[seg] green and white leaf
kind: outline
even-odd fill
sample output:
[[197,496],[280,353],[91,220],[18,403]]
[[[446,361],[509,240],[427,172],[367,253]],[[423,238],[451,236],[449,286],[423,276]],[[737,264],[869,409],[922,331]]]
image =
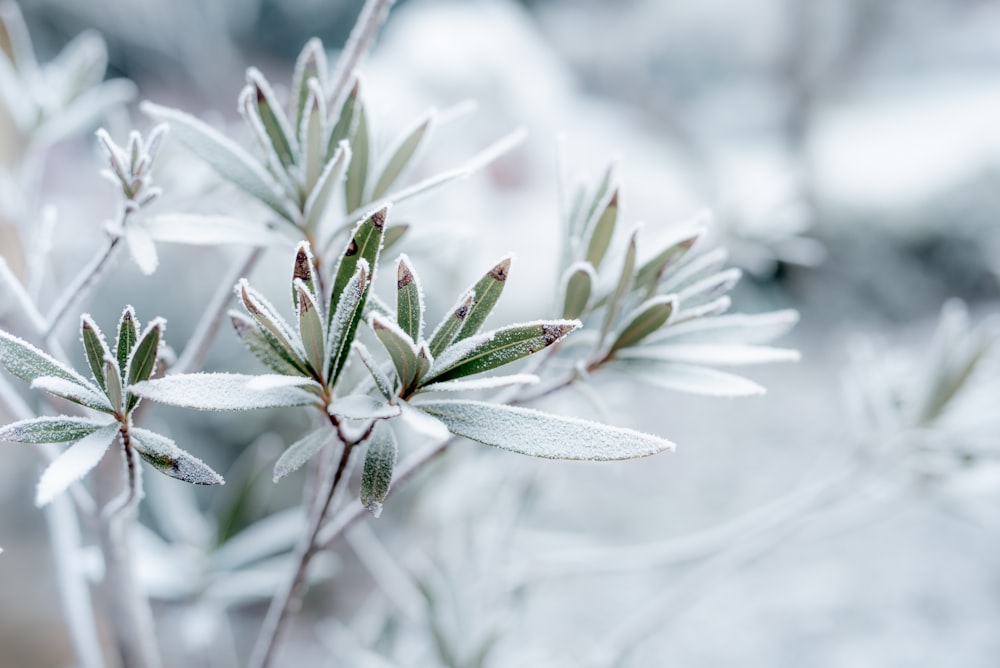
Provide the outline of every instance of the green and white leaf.
[[81,334],[87,360],[95,380],[100,388],[105,389],[104,359],[111,356],[111,352],[101,331],[89,314],[83,314],[81,318]]
[[200,373],[196,374],[176,374],[140,383],[129,388],[131,392],[141,397],[165,404],[200,410],[227,411],[239,411],[266,408],[302,406],[317,403],[316,396],[297,386],[281,386],[258,389],[249,386],[259,376],[225,373]]
[[422,148],[426,145],[429,140],[436,123],[437,111],[431,108],[425,115],[416,122],[415,126],[405,131],[395,143],[393,149],[388,152],[389,156],[384,165],[380,170],[380,174],[372,191],[371,198],[377,199],[385,195],[415,161]]
[[462,379],[438,382],[434,382],[420,387],[419,392],[457,392],[489,390],[518,385],[530,385],[537,384],[541,379],[535,374],[511,374],[507,375],[472,379]]
[[376,517],[380,516],[383,504],[390,490],[394,471],[398,455],[398,446],[394,432],[387,425],[380,423],[375,425],[371,436],[368,442],[368,449],[363,467],[360,492],[360,499],[365,508]]
[[100,428],[73,444],[53,461],[44,472],[38,484],[35,502],[38,507],[44,506],[74,483],[83,478],[102,458],[118,434],[119,426],[116,422]]
[[40,377],[57,377],[98,394],[99,389],[75,371],[25,341],[6,332],[0,330],[0,361],[12,374],[21,379],[30,382]]
[[799,315],[796,311],[789,309],[757,314],[731,314],[693,320],[679,324],[674,324],[658,333],[647,342],[654,343],[662,341],[677,342],[732,344],[760,344],[767,343],[787,333],[799,321]]
[[625,324],[620,331],[609,349],[610,353],[634,346],[662,328],[666,324],[677,305],[677,298],[673,295],[666,295],[651,298],[638,307],[624,319]]
[[626,358],[612,361],[613,367],[626,373],[628,377],[662,388],[688,393],[719,397],[737,397],[761,395],[766,392],[765,388],[754,382],[737,375],[705,367],[646,358]]
[[295,376],[305,372],[305,368],[301,368],[291,361],[279,342],[250,318],[242,314],[230,311],[230,318],[239,338],[246,348],[263,364],[277,373]]
[[638,228],[631,234],[623,260],[622,266],[617,283],[605,305],[605,315],[600,332],[600,339],[602,343],[610,332],[623,306],[625,299],[634,283],[635,268],[637,247],[637,238]]
[[[155,368],[157,356],[165,321],[160,318],[155,318],[147,327],[136,346],[134,347],[129,359],[128,371],[126,376],[128,385],[132,385],[149,379]],[[138,402],[138,398],[130,394],[127,399],[126,411],[130,412]]]
[[674,449],[674,444],[659,437],[630,429],[610,426],[577,418],[553,415],[527,408],[463,400],[422,401],[417,407],[443,422],[452,433],[483,443],[522,454],[544,458],[601,461],[632,459]]
[[475,298],[475,293],[471,289],[461,296],[458,301],[452,308],[431,334],[430,344],[430,352],[436,357],[454,342],[467,316]]
[[332,156],[328,161],[319,176],[306,201],[304,212],[304,225],[307,230],[315,230],[326,212],[332,195],[343,180],[352,155],[350,147],[346,141],[342,141],[336,148]]
[[134,427],[130,430],[131,444],[145,461],[167,476],[193,484],[202,485],[224,485],[224,478],[201,460],[182,449],[171,439],[160,434],[141,428]]
[[413,268],[409,259],[405,254],[401,254],[398,262],[397,273],[397,299],[396,320],[400,327],[414,343],[421,340],[423,333],[424,298],[419,279]]
[[418,359],[418,349],[416,344],[400,327],[390,320],[376,314],[370,318],[370,325],[377,337],[381,341],[394,365],[402,390],[407,391],[413,388],[419,378],[419,373],[421,365]]
[[83,406],[105,413],[113,413],[114,410],[105,396],[91,388],[54,376],[43,376],[35,379],[31,382],[32,389],[39,389]]
[[563,310],[563,318],[570,319],[576,319],[585,313],[594,286],[597,282],[596,272],[590,262],[576,262],[567,269],[562,280],[564,297]]
[[368,177],[370,150],[369,118],[363,101],[359,98],[356,104],[357,121],[350,136],[350,144],[352,151],[352,158],[347,170],[345,185],[345,202],[347,211],[353,211],[361,207],[366,201],[365,194]]
[[293,280],[297,296],[297,304],[299,336],[305,351],[305,358],[317,374],[323,374],[327,363],[326,334],[322,315],[316,302],[316,298],[301,279],[297,278]]
[[126,377],[129,357],[138,340],[138,332],[139,324],[137,320],[135,312],[132,306],[127,306],[123,311],[118,324],[116,342],[116,354],[119,371],[122,377]]
[[343,290],[329,326],[327,349],[329,353],[327,384],[333,386],[346,365],[350,350],[350,345],[354,340],[358,323],[363,316],[365,299],[371,282],[368,262],[362,258],[357,264],[355,273]]
[[[503,291],[509,272],[512,258],[509,254],[503,258],[469,290],[474,293],[473,301],[458,333],[455,340],[459,341],[475,334],[479,331],[494,307]],[[437,355],[432,346],[432,352]]]
[[354,341],[352,345],[371,375],[376,387],[386,400],[391,399],[395,394],[392,381],[382,370],[378,363],[372,356],[370,352],[362,342],[358,341]]
[[297,470],[325,446],[335,441],[337,433],[327,425],[309,433],[288,447],[279,458],[275,465],[273,475],[273,481],[277,482],[282,478]]
[[58,443],[79,440],[104,427],[114,423],[86,418],[64,416],[52,417],[46,416],[23,420],[6,425],[0,429],[0,441],[23,443]]
[[332,415],[344,418],[359,420],[384,419],[400,416],[401,411],[399,406],[367,395],[350,395],[337,399],[328,406],[328,412]]

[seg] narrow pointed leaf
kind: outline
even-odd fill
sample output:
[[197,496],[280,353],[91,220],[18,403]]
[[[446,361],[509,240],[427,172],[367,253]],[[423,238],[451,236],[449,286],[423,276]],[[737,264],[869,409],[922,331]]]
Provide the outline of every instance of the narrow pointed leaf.
[[721,271],[728,258],[728,249],[720,247],[698,255],[691,257],[681,264],[673,271],[668,273],[661,285],[661,289],[665,292],[675,292],[701,279]]
[[508,375],[471,379],[462,379],[440,382],[436,382],[425,385],[420,388],[419,392],[463,392],[495,389],[517,385],[531,385],[536,384],[540,381],[539,377],[533,374],[512,374]]
[[658,345],[647,345],[633,351],[628,351],[627,357],[632,357],[698,365],[703,364],[707,365],[730,366],[760,364],[779,362],[792,362],[800,360],[800,354],[796,350],[754,345],[698,343],[671,343]]
[[365,345],[359,341],[355,341],[352,345],[371,375],[377,388],[385,399],[390,399],[395,395],[392,382],[388,376],[384,373]]
[[264,408],[302,406],[317,403],[316,397],[300,387],[275,387],[264,389],[253,389],[250,385],[258,376],[222,373],[203,373],[198,374],[176,374],[140,383],[129,388],[131,392],[141,397],[165,404],[200,410],[227,411],[238,411]]
[[160,434],[144,429],[134,427],[130,430],[131,444],[145,461],[167,476],[196,485],[223,485],[225,479],[201,460],[182,449],[171,439]]
[[104,358],[112,356],[101,331],[89,316],[85,314],[81,318],[81,334],[88,363],[91,369],[93,376],[100,388],[105,389]]
[[291,360],[279,342],[268,332],[260,327],[255,321],[241,314],[231,312],[230,317],[237,334],[244,346],[262,363],[270,369],[280,374],[293,375],[298,375],[305,372]]
[[254,87],[255,101],[259,115],[263,122],[269,138],[282,163],[287,166],[295,163],[296,145],[293,131],[283,110],[278,102],[268,82],[260,72],[254,68],[250,68],[247,72],[247,83]]
[[475,298],[475,293],[470,290],[463,295],[442,322],[437,326],[432,334],[430,344],[430,351],[435,357],[454,342],[467,317]]
[[615,230],[619,208],[617,187],[613,192],[610,200],[597,220],[591,232],[586,257],[587,261],[595,268],[599,268],[601,263],[604,258],[609,247]]
[[297,216],[290,207],[290,203],[279,189],[273,178],[250,154],[233,142],[193,116],[180,111],[145,102],[141,107],[145,113],[159,120],[169,122],[172,134],[189,149],[205,161],[223,177],[250,194],[287,220],[295,222]]
[[327,316],[331,319],[336,310],[337,302],[348,283],[354,275],[359,261],[363,259],[367,262],[369,269],[369,279],[376,268],[382,246],[385,225],[388,212],[388,205],[374,212],[358,225],[342,256],[335,277],[331,294],[331,305]]
[[368,262],[363,259],[357,263],[355,274],[344,288],[329,327],[327,349],[329,354],[327,380],[328,385],[332,387],[336,382],[346,364],[351,344],[354,340],[358,324],[363,315],[365,299],[369,291],[370,275]]
[[[132,385],[149,379],[154,371],[163,329],[165,322],[161,319],[157,318],[149,325],[134,350],[130,358],[127,375],[127,385]],[[130,412],[137,405],[139,398],[129,393],[126,404],[126,412]]]
[[401,138],[396,144],[380,174],[375,186],[372,191],[372,198],[376,199],[385,195],[414,161],[421,149],[429,139],[436,121],[436,111],[432,109],[411,129],[405,132]]
[[309,81],[310,93],[307,99],[306,112],[299,125],[300,165],[303,170],[304,187],[305,193],[311,193],[326,163],[326,145],[325,127],[326,111],[325,96],[316,80]]
[[759,344],[766,343],[787,333],[799,321],[799,314],[792,309],[756,314],[733,314],[695,320],[680,324],[672,324],[649,342],[660,341],[702,343]]
[[125,378],[127,369],[129,357],[138,339],[138,324],[134,310],[130,305],[124,309],[118,325],[116,344],[116,352],[118,365],[121,376]]
[[385,401],[366,395],[359,394],[340,398],[331,403],[328,407],[329,414],[344,418],[359,420],[384,419],[399,416],[401,411],[398,405],[389,404]]
[[319,176],[307,199],[304,210],[304,223],[307,230],[315,230],[322,219],[327,210],[331,197],[343,179],[352,154],[348,144],[345,140],[337,146]]
[[54,498],[66,490],[70,485],[84,477],[101,459],[118,434],[119,425],[116,423],[104,426],[83,438],[71,446],[50,464],[41,477],[36,492],[36,504],[40,507],[46,505]]
[[415,342],[421,341],[423,330],[423,317],[424,307],[422,290],[418,279],[407,256],[401,254],[397,270],[397,307],[396,312],[397,322],[402,330]]
[[389,492],[398,455],[398,447],[394,432],[386,425],[380,423],[376,425],[370,438],[362,473],[360,499],[365,508],[376,517],[380,516],[383,504]]
[[327,425],[309,433],[288,447],[279,458],[275,465],[273,473],[273,481],[277,482],[282,478],[297,470],[324,447],[335,440],[336,432]]
[[405,392],[411,389],[417,380],[420,367],[417,347],[407,334],[393,322],[375,314],[371,319],[371,327],[389,354],[397,373],[400,383],[401,389]]
[[350,138],[352,158],[348,167],[345,185],[345,199],[347,211],[353,211],[365,204],[365,190],[367,182],[370,146],[368,122],[368,117],[363,103],[359,102],[357,106],[358,121]]
[[619,279],[605,306],[606,311],[600,334],[600,340],[603,342],[617,318],[625,300],[633,283],[635,270],[637,230],[631,236],[625,254]]
[[106,384],[107,396],[110,403],[115,412],[123,412],[123,385],[119,369],[116,361],[108,355],[104,362],[104,371],[106,379]]
[[310,245],[307,241],[301,241],[296,248],[296,256],[294,261],[292,277],[292,291],[293,303],[296,309],[299,307],[298,295],[298,291],[296,287],[296,280],[301,281],[309,292],[313,295],[317,294],[316,268],[315,261]]
[[479,331],[500,297],[508,277],[512,257],[506,256],[498,263],[471,288],[475,295],[472,304],[455,340],[458,341],[471,336]]
[[78,404],[101,412],[112,413],[113,410],[106,397],[90,388],[62,378],[41,376],[33,380],[30,386],[34,389],[39,389]]
[[0,442],[35,443],[55,443],[79,440],[110,424],[108,422],[84,418],[63,416],[51,417],[47,416],[27,419],[12,423],[0,428]]
[[519,453],[542,458],[601,461],[631,459],[674,449],[674,444],[659,437],[627,428],[615,427],[571,417],[557,416],[526,408],[462,400],[423,401],[416,407],[443,422],[452,433],[489,445]]
[[247,311],[257,322],[277,343],[284,356],[304,372],[309,371],[303,357],[305,352],[300,350],[288,325],[271,304],[261,295],[250,287],[245,278],[241,279],[237,286],[237,292],[244,307]]
[[737,268],[732,268],[708,276],[693,283],[677,293],[678,301],[686,305],[706,302],[717,298],[732,289],[742,276],[742,272]]
[[699,217],[699,223],[692,227],[686,227],[668,241],[662,250],[641,265],[636,274],[635,285],[646,288],[655,288],[668,269],[682,259],[695,243],[705,232],[704,224],[700,222],[704,214]]
[[513,325],[486,333],[455,344],[436,359],[433,367],[424,381],[428,383],[446,381],[490,370],[505,365],[539,351],[559,341],[580,325],[579,321],[560,320]]
[[606,207],[616,189],[618,165],[616,161],[612,161],[608,166],[589,199],[585,198],[575,220],[573,229],[583,233],[592,227],[595,220]]
[[568,268],[564,280],[565,292],[563,308],[563,317],[569,319],[579,318],[585,312],[591,296],[593,287],[596,281],[596,274],[593,268],[588,262],[575,263]]
[[312,38],[306,44],[297,58],[293,73],[292,86],[295,114],[295,127],[300,127],[306,108],[306,102],[309,95],[309,80],[314,79],[319,82],[327,81],[327,59],[322,43],[318,38]]
[[298,324],[300,337],[306,354],[306,359],[317,374],[323,374],[327,362],[325,333],[321,314],[315,302],[315,298],[300,279],[294,279],[298,295]]
[[643,303],[631,314],[625,318],[625,323],[610,348],[609,354],[635,345],[658,330],[665,325],[676,307],[676,296],[665,296],[655,297]]
[[75,371],[23,340],[0,330],[0,361],[12,374],[21,379],[30,382],[39,377],[57,377],[85,388],[91,389],[96,392],[98,388]]
[[752,396],[764,394],[766,390],[760,385],[740,376],[700,366],[663,361],[647,358],[626,358],[615,361],[615,367],[626,372],[629,377],[661,388],[688,393],[719,397],[735,397]]
[[361,96],[361,81],[356,78],[350,92],[346,98],[338,114],[337,120],[331,132],[327,150],[328,157],[333,155],[339,144],[343,141],[351,139],[355,132],[359,121],[359,113],[360,109],[359,100]]

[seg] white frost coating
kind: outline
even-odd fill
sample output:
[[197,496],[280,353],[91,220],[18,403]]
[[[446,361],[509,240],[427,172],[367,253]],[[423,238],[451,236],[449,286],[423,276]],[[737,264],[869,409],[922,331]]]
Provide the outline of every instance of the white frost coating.
[[411,260],[405,253],[401,253],[397,259],[397,263],[404,263],[412,277],[412,284],[415,285],[417,294],[419,314],[418,335],[415,342],[419,342],[423,340],[425,327],[425,306],[426,302],[422,284],[414,268]]
[[641,360],[623,359],[613,363],[627,370],[629,376],[656,386],[676,391],[720,397],[733,397],[761,395],[766,392],[765,388],[754,382],[740,376],[704,367],[645,359]]
[[47,416],[27,419],[12,423],[0,428],[0,441],[27,443],[52,443],[74,441],[84,437],[103,427],[114,423],[86,418],[65,416],[51,417]]
[[544,458],[599,461],[632,459],[674,449],[674,444],[657,436],[626,428],[615,427],[576,418],[548,414],[532,409],[474,401],[453,400],[421,402],[418,407],[444,422],[452,433],[483,443],[522,454]]
[[537,384],[541,379],[535,374],[512,374],[500,376],[471,379],[458,379],[429,384],[420,388],[419,392],[430,391],[469,391],[495,389],[515,385],[530,385]]
[[401,418],[406,425],[412,430],[429,438],[436,443],[441,443],[448,439],[451,435],[446,425],[435,417],[413,407],[407,403],[403,403],[399,406],[402,408]]
[[389,418],[399,416],[401,411],[399,405],[393,405],[367,395],[352,395],[337,399],[328,406],[328,412],[333,415],[350,419],[356,419],[360,420]]
[[451,320],[458,309],[468,302],[471,303],[475,297],[475,293],[474,289],[470,288],[459,297],[458,299],[446,313],[445,317],[442,319],[432,332],[428,340],[433,342],[440,330]]
[[759,346],[730,344],[679,344],[664,344],[624,350],[619,353],[620,357],[695,364],[736,366],[780,362],[793,362],[801,359],[798,350]]
[[306,528],[306,521],[301,508],[296,507],[272,514],[252,524],[229,539],[209,556],[210,569],[216,572],[235,572],[248,565],[265,558],[285,552],[293,548]]
[[265,391],[278,388],[297,387],[312,387],[321,390],[322,386],[313,379],[302,376],[293,376],[274,374],[262,374],[260,375],[252,376],[246,387],[250,390],[255,391]]
[[693,258],[666,278],[661,287],[661,292],[671,292],[702,276],[720,271],[729,257],[727,249],[720,247]]
[[207,485],[219,485],[224,484],[223,478],[202,461],[177,446],[172,439],[148,430],[133,427],[130,431],[132,444],[147,462],[166,475],[192,484]]
[[274,467],[273,481],[277,482],[282,478],[298,469],[317,453],[321,449],[335,438],[336,432],[327,425],[308,434],[294,443],[285,450],[279,458]]
[[153,238],[147,230],[140,225],[126,227],[125,238],[131,255],[136,264],[144,274],[149,275],[154,273],[158,265],[158,257]]
[[384,397],[389,400],[393,395],[393,385],[387,374],[382,370],[365,345],[361,342],[357,340],[353,342],[353,346],[361,359],[364,365],[370,373],[377,387]]
[[148,233],[151,238],[161,242],[203,245],[235,244],[257,246],[269,246],[273,244],[288,245],[292,240],[290,235],[280,233],[285,227],[273,227],[264,222],[221,215],[179,214],[164,214],[144,219],[139,223]]
[[40,389],[55,395],[96,410],[109,412],[113,410],[108,400],[105,396],[73,382],[60,378],[49,376],[43,376],[32,381],[31,385],[32,389]]
[[720,343],[761,344],[769,342],[787,333],[799,321],[799,314],[794,309],[783,310],[757,314],[734,314],[724,315],[709,319],[694,320],[669,327],[648,340],[690,341],[700,343]]
[[197,373],[172,375],[136,384],[128,388],[133,394],[165,404],[201,410],[234,411],[250,410],[263,408],[301,406],[317,402],[317,398],[297,387],[280,387],[258,390],[249,389],[248,385],[257,376],[240,374],[218,373]]
[[481,348],[489,344],[496,334],[496,330],[474,335],[453,344],[442,351],[434,361],[427,375],[428,378],[432,378],[450,369]]
[[705,298],[709,299],[729,291],[738,283],[742,276],[742,271],[738,268],[731,268],[716,273],[692,283],[676,294],[679,301],[693,301],[700,298]]
[[0,331],[0,362],[14,375],[29,382],[41,376],[55,376],[78,384],[96,393],[98,387],[73,370],[27,342],[6,332]]
[[38,484],[35,502],[37,506],[42,507],[88,473],[101,459],[118,433],[119,425],[110,424],[79,440],[53,461],[51,465],[45,470]]

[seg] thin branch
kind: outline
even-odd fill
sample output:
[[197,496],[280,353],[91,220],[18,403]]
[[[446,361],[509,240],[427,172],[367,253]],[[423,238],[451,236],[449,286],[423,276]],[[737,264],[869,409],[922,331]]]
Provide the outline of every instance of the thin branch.
[[49,314],[42,335],[46,340],[50,338],[59,324],[73,305],[90,291],[110,263],[120,245],[122,236],[114,236],[108,242],[80,272]]

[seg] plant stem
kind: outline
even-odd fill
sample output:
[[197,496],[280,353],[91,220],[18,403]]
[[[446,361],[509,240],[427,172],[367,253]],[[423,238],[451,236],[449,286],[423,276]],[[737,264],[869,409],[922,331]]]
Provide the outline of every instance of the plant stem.
[[263,248],[254,248],[239,262],[235,264],[223,279],[205,310],[185,348],[171,370],[171,373],[193,373],[202,368],[209,349],[224,319],[229,302],[233,295],[233,286],[250,272],[263,254]]
[[248,665],[252,668],[267,668],[271,666],[286,626],[301,605],[308,568],[313,558],[323,547],[319,540],[319,534],[325,523],[333,501],[347,470],[354,448],[370,436],[374,423],[357,439],[346,439],[335,416],[330,416],[331,423],[337,431],[344,448],[335,468],[327,465],[321,484],[317,486],[317,496],[313,501],[309,514],[308,531],[296,550],[295,561],[296,565],[292,575],[284,587],[272,601],[266,616]]
[[108,242],[80,272],[49,314],[42,336],[47,340],[52,336],[56,328],[72,306],[90,290],[113,258],[122,238],[121,236],[113,236]]

